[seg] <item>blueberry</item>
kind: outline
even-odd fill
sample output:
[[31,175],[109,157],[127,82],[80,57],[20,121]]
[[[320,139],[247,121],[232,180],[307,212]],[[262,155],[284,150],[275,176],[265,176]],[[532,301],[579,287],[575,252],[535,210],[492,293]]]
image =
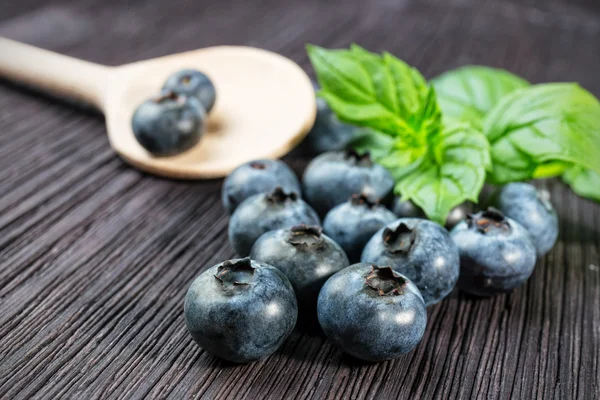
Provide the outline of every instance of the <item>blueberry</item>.
[[524,183],[509,183],[500,189],[494,196],[494,205],[506,216],[516,221],[529,231],[538,256],[542,256],[548,252],[554,245],[557,239],[559,227],[557,214],[550,202],[550,195],[548,191],[544,190],[537,190],[534,186]]
[[256,160],[243,164],[230,173],[224,181],[221,194],[222,202],[227,211],[231,214],[240,203],[247,198],[256,194],[270,192],[278,186],[282,187],[286,191],[300,193],[301,186],[294,172],[284,163],[278,160]]
[[349,265],[346,255],[340,246],[327,236],[322,234],[322,229],[316,226],[310,227],[299,225],[291,228],[272,231],[263,234],[255,243],[250,254],[250,258],[272,265],[282,271],[289,279],[295,291],[299,304],[300,314],[307,316],[309,320],[316,320],[316,311],[317,299],[320,289],[329,277]]
[[237,207],[230,219],[229,226],[229,239],[236,253],[243,256],[248,255],[256,240],[264,233],[273,230],[287,228],[300,224],[311,225],[320,225],[320,220],[315,211],[294,192],[287,192],[278,187],[270,193],[261,193],[248,198]]
[[318,318],[324,332],[332,342],[344,351],[355,357],[368,361],[380,361],[395,358],[412,350],[422,339],[427,324],[427,314],[424,302],[416,286],[406,277],[393,271],[390,267],[378,267],[370,264],[362,263],[353,265],[333,275],[323,286],[318,299]]
[[344,150],[355,136],[359,129],[355,126],[343,123],[339,120],[330,108],[325,100],[321,98],[317,98],[317,114],[315,122],[311,130],[304,140],[303,145],[313,154],[320,154],[324,152]]
[[354,194],[364,193],[373,201],[381,201],[391,194],[394,184],[394,180],[388,171],[381,166],[372,162],[368,154],[360,155],[353,151],[346,152],[329,152],[316,157],[308,166],[303,176],[304,195],[308,203],[312,205],[319,214],[323,216],[336,205],[343,203]]
[[[399,197],[395,197],[392,207],[392,211],[400,218],[426,218],[426,216],[422,209],[409,200],[401,201]],[[450,230],[460,222],[466,218],[471,208],[470,203],[466,202],[451,209],[444,225],[446,229]]]
[[466,219],[469,214],[471,210],[471,203],[465,202],[453,208],[448,215],[444,226],[448,230],[452,229],[461,222]]
[[215,356],[232,362],[243,363],[254,361],[272,354],[278,349],[294,328],[297,317],[297,304],[293,289],[285,275],[272,266],[245,258],[227,261],[212,267],[196,278],[191,285],[185,297],[184,312],[187,327],[193,339],[209,353]]
[[324,228],[324,232],[334,240],[343,248],[351,262],[359,262],[362,251],[369,239],[380,229],[389,223],[396,220],[396,215],[382,205],[370,201],[366,196],[362,195],[353,195],[351,199],[347,202],[334,207],[326,216],[323,224]]
[[409,200],[402,201],[400,197],[395,197],[391,208],[395,215],[400,218],[426,218],[425,214],[422,209]]
[[171,91],[167,91],[152,99],[146,101],[137,108],[132,119],[132,130],[138,142],[148,151],[156,156],[170,156],[186,151],[198,143],[203,134],[205,113],[201,105],[195,98],[177,94]]
[[536,259],[535,248],[526,229],[515,221],[504,216],[500,211],[491,208],[470,216],[464,221],[460,223],[452,230],[451,235],[459,249],[461,266],[458,286],[461,290],[475,295],[486,296],[509,291],[521,285],[529,278],[533,271]]
[[379,230],[371,239],[364,248],[361,258],[361,262],[369,262],[380,265],[389,265],[396,271],[408,277],[419,289],[427,306],[434,304],[440,301],[452,291],[458,279],[460,267],[458,249],[445,229],[436,223],[424,219],[404,218],[396,221]]
[[185,95],[189,97],[196,97],[208,114],[213,107],[216,100],[216,90],[211,80],[202,72],[192,69],[184,69],[169,76],[163,87],[163,90],[171,90]]

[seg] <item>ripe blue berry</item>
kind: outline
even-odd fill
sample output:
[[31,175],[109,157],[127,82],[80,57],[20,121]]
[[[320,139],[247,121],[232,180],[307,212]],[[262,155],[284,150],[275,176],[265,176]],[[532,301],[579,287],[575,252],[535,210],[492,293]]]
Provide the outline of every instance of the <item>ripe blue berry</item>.
[[451,235],[459,250],[461,266],[458,287],[465,292],[481,296],[488,296],[498,293],[509,291],[521,285],[529,278],[533,271],[536,259],[535,248],[526,229],[515,221],[504,216],[500,211],[490,208],[489,209],[470,216],[464,221],[460,223],[452,230]]
[[[422,209],[409,200],[401,201],[399,197],[395,197],[391,209],[400,218],[426,218],[426,216]],[[444,226],[447,230],[450,230],[460,222],[466,218],[471,208],[471,203],[465,202],[451,209],[446,219]]]
[[559,227],[557,214],[550,202],[550,195],[548,191],[544,190],[538,190],[532,185],[524,183],[509,183],[501,188],[494,197],[494,205],[506,216],[517,222],[529,231],[538,256],[542,256],[548,252],[554,245],[558,236]]
[[257,194],[248,198],[237,207],[230,219],[229,226],[229,240],[238,255],[247,256],[255,242],[263,233],[273,230],[287,228],[300,224],[320,226],[320,220],[315,211],[294,192],[287,192],[278,187],[270,193]]
[[400,197],[395,197],[391,208],[395,215],[399,218],[426,218],[425,214],[422,209],[409,200],[402,201]]
[[406,277],[393,271],[390,267],[380,267],[363,263],[351,266],[333,275],[323,286],[318,299],[318,318],[325,335],[339,348],[355,357],[368,361],[381,361],[395,358],[410,351],[421,341],[426,327],[427,315],[425,305],[417,287]]
[[295,327],[297,316],[297,304],[293,289],[285,275],[275,268],[246,258],[227,261],[210,268],[195,279],[191,285],[185,298],[184,313],[187,327],[194,340],[205,350],[212,355],[232,362],[243,363],[254,361],[267,356],[276,351]]
[[459,255],[456,246],[445,229],[436,223],[424,219],[404,218],[396,221],[379,230],[366,245],[361,257],[361,261],[382,265],[389,265],[396,271],[408,277],[419,289],[427,306],[434,304],[440,301],[452,291],[458,279],[459,273]]
[[310,227],[299,225],[291,228],[271,231],[264,234],[256,241],[250,254],[251,259],[263,262],[278,268],[288,277],[295,291],[299,305],[300,314],[306,316],[308,321],[316,321],[316,311],[317,299],[320,289],[329,277],[349,265],[348,259],[340,246],[327,236],[322,234],[322,229],[316,226]]
[[194,98],[181,95],[171,91],[167,91],[152,99],[146,101],[137,108],[132,119],[132,130],[138,142],[148,151],[156,156],[171,156],[188,150],[198,143],[203,134],[205,113],[199,102]]
[[447,230],[451,230],[452,229],[461,222],[466,219],[470,212],[472,203],[466,202],[453,208],[447,216],[446,221],[444,225]]
[[316,157],[308,166],[303,177],[304,196],[308,203],[312,205],[319,214],[323,216],[336,205],[343,203],[354,194],[364,193],[371,201],[382,201],[390,195],[394,185],[394,180],[388,171],[381,166],[372,162],[368,154],[360,155],[353,151],[346,152],[329,152]]
[[216,90],[211,80],[203,73],[199,71],[191,69],[184,69],[173,74],[169,77],[163,87],[163,90],[171,90],[189,97],[194,97],[199,101],[208,114],[213,107],[216,100]]
[[231,172],[224,181],[221,194],[222,202],[227,211],[231,214],[240,203],[249,197],[256,194],[270,192],[279,186],[286,191],[300,193],[301,186],[294,172],[283,162],[279,160],[269,160],[265,159],[252,161],[241,165]]
[[307,147],[311,154],[320,154],[324,152],[344,150],[355,136],[358,130],[356,126],[344,123],[340,121],[330,108],[325,100],[321,98],[317,98],[317,115],[313,127],[304,140],[303,145]]
[[351,262],[358,262],[364,247],[371,237],[380,229],[389,223],[393,222],[396,218],[395,214],[382,205],[372,202],[364,195],[353,195],[350,200],[335,207],[326,215],[323,225],[325,233],[335,241],[343,248]]

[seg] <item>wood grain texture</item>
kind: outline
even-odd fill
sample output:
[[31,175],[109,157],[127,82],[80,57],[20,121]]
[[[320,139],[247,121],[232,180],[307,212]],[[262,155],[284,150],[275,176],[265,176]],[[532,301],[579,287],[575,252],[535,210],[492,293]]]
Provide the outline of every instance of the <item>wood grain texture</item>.
[[[242,366],[226,364],[210,356],[192,342],[184,327],[182,300],[188,285],[202,270],[233,255],[226,238],[227,218],[219,203],[220,181],[190,182],[169,181],[145,175],[126,166],[109,149],[102,117],[6,84],[0,86],[0,399],[62,398],[202,398],[403,399],[428,398],[595,399],[600,397],[600,205],[579,198],[557,180],[539,182],[550,190],[561,221],[560,242],[540,261],[527,284],[510,294],[479,300],[456,292],[440,304],[430,308],[427,335],[413,352],[393,361],[374,364],[361,363],[337,351],[324,338],[296,331],[278,352],[264,361]],[[469,62],[506,68],[534,82],[577,81],[600,97],[600,6],[593,0],[478,1],[474,0],[275,1],[210,0],[195,2],[61,0],[53,6],[39,0],[10,1],[12,7],[0,7],[0,35],[99,63],[115,65],[211,45],[228,44],[253,45],[281,53],[297,61],[311,73],[304,48],[306,41],[333,48],[356,42],[374,51],[388,50],[418,67],[428,77]],[[287,159],[299,173],[308,160],[292,155]]]

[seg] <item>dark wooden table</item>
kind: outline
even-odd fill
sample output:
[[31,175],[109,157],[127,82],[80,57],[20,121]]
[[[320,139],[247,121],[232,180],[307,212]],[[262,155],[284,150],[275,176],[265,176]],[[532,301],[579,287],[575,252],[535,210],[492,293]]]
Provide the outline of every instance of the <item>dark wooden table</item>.
[[[561,238],[549,255],[540,260],[530,281],[512,294],[477,300],[457,293],[430,310],[426,336],[416,350],[394,361],[366,365],[340,353],[321,337],[295,332],[278,352],[264,361],[240,366],[219,362],[193,343],[183,324],[183,296],[189,284],[202,270],[233,255],[225,235],[228,219],[219,202],[220,181],[180,182],[150,177],[127,166],[109,149],[102,117],[3,83],[0,88],[0,399],[71,398],[251,398],[405,398],[598,399],[600,395],[600,205],[578,198],[557,180],[540,183],[550,189],[561,220]],[[243,44],[266,48],[289,56],[310,71],[304,46],[307,41],[328,47],[345,46],[354,41],[373,51],[389,50],[419,68],[428,77],[469,62],[506,68],[534,82],[575,81],[600,96],[600,4],[596,1],[374,0],[339,1],[217,0],[206,1],[78,0],[9,0],[0,6],[0,35],[93,61],[114,65],[217,44]],[[299,173],[307,160],[289,156],[289,160]]]

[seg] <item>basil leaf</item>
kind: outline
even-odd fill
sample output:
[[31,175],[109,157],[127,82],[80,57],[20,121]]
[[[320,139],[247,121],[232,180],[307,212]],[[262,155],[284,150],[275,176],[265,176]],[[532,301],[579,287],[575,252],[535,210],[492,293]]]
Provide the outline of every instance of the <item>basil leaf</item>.
[[[384,63],[391,74],[393,81],[393,85],[399,108],[399,115],[405,120],[415,122],[414,119],[419,117],[422,110],[422,106],[429,95],[428,85],[426,81],[419,71],[389,53],[385,52],[383,56]],[[439,109],[436,103],[437,112],[440,113]]]
[[562,83],[536,85],[516,91],[504,97],[487,115],[484,122],[484,131],[491,145],[494,169],[490,177],[491,181],[498,183],[526,180],[535,176],[536,169],[542,164],[553,161],[563,161],[573,163],[600,172],[600,102],[592,95],[577,84]]
[[375,100],[380,103],[387,109],[394,113],[394,115],[398,115],[399,111],[399,106],[393,78],[391,73],[383,62],[383,58],[376,54],[368,52],[358,45],[354,44],[350,48],[350,52],[369,74],[373,85]]
[[[441,224],[444,223],[451,209],[467,200],[477,202],[479,194],[486,178],[486,169],[490,164],[489,144],[485,136],[467,123],[449,122],[440,132],[430,154],[407,168],[403,169],[392,169],[393,174],[398,183],[395,188],[396,192],[401,193],[404,200],[410,200],[423,209],[429,218]],[[393,153],[381,160],[382,164],[390,169],[390,162],[393,158]]]
[[564,173],[562,177],[565,182],[569,184],[574,192],[583,197],[589,198],[600,202],[600,174],[594,171],[578,166],[573,166]]
[[488,112],[506,95],[518,89],[529,86],[528,82],[519,77],[504,70],[481,66],[465,66],[445,73],[435,78],[431,82],[437,93],[438,102],[445,118],[450,117],[471,123],[475,127],[481,129],[483,120]]
[[560,175],[573,165],[570,163],[558,160],[546,162],[537,166],[533,173],[533,179],[541,179],[555,177]]
[[400,137],[412,142],[411,146],[426,146],[426,138],[421,135],[421,130],[428,131],[439,129],[441,114],[433,92],[433,100],[428,103],[427,99],[432,97],[432,90],[419,72],[391,55],[386,53],[381,56],[368,52],[355,44],[350,50],[328,50],[309,44],[307,50],[322,89],[319,93],[328,103],[340,120],[356,125],[370,128],[393,137]]
[[384,104],[377,101],[375,88],[369,72],[357,58],[349,50],[326,50],[316,46],[307,46],[308,53],[317,75],[321,88],[319,95],[324,98],[341,121],[360,126],[370,127],[379,131],[392,134],[403,129],[404,122],[390,109]]

